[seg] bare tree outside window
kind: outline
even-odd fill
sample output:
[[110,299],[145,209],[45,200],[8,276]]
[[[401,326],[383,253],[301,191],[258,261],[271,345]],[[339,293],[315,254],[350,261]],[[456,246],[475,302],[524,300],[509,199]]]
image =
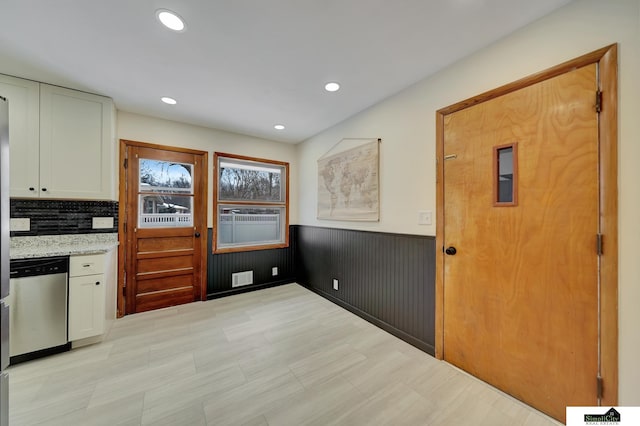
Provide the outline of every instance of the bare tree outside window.
[[155,160],[141,159],[139,163],[140,167],[139,173],[141,188],[154,192],[172,190],[192,190],[192,165],[188,164],[176,163]]
[[253,170],[243,168],[229,167],[220,167],[219,198],[227,200],[249,200],[272,201],[281,201],[281,174],[279,169],[274,169],[273,171]]

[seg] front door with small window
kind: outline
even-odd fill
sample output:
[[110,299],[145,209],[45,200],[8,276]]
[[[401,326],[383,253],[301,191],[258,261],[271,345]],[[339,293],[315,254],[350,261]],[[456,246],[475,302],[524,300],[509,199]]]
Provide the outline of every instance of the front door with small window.
[[123,163],[124,185],[124,246],[122,282],[124,286],[119,302],[119,312],[129,314],[201,300],[204,296],[206,270],[203,266],[203,255],[206,245],[206,178],[205,174],[207,154],[202,152],[154,146],[124,141],[122,148],[125,159]]

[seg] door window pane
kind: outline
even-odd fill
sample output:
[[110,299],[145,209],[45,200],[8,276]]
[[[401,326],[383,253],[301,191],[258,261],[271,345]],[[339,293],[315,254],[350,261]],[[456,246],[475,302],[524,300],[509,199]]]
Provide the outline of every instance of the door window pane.
[[139,188],[140,192],[152,192],[193,193],[193,164],[188,164],[162,161],[158,160],[144,159],[139,159]]
[[193,207],[193,196],[187,195],[145,194],[139,194],[139,228],[167,227],[188,227],[193,226],[193,217],[192,213]]

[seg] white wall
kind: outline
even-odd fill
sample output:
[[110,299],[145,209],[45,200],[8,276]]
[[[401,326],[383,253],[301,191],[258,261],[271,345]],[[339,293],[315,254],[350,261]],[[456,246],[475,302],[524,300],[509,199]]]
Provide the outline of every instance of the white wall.
[[126,112],[118,111],[117,120],[117,140],[122,139],[201,150],[209,152],[208,189],[208,213],[207,226],[211,228],[213,223],[212,196],[213,172],[213,152],[220,152],[288,162],[290,166],[290,222],[294,224],[297,220],[297,202],[296,149],[294,145],[202,127],[156,118]]
[[[619,297],[620,304],[619,375],[620,404],[640,406],[640,325],[640,264],[637,260],[637,247],[640,240],[640,168],[636,165],[640,157],[640,51],[640,0],[576,0],[567,6],[355,116],[308,140],[298,146],[299,192],[299,224],[428,235],[435,235],[435,223],[431,226],[417,226],[417,211],[435,209],[435,111],[441,108],[616,42],[619,46],[619,136],[620,232]],[[379,223],[335,222],[316,220],[317,167],[315,162],[341,138],[382,137],[380,174],[381,184],[381,219]]]

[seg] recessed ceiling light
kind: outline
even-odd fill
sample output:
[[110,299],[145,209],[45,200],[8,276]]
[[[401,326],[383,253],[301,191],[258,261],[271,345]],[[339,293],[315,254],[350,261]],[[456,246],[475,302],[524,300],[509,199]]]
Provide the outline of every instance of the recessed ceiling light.
[[168,97],[163,97],[161,98],[162,102],[163,102],[170,105],[174,105],[178,103],[177,102],[174,98]]
[[329,82],[325,84],[325,90],[329,92],[335,92],[339,90],[340,88],[340,87],[339,83],[335,82]]
[[274,125],[274,127],[276,130],[284,130],[285,128],[285,126],[281,124],[278,124]]
[[184,20],[178,15],[174,12],[166,9],[158,9],[156,12],[156,16],[162,24],[171,30],[179,32],[184,31],[185,27]]

